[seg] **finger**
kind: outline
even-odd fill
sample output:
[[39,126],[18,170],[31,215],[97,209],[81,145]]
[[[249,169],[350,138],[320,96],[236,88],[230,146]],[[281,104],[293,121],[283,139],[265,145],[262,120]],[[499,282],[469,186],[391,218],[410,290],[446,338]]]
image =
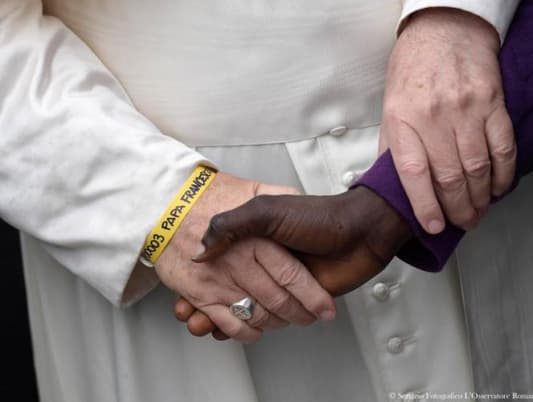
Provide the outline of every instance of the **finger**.
[[[364,248],[354,250],[354,256],[348,255],[342,258],[333,259],[305,254],[300,255],[301,260],[308,266],[311,267],[310,271],[324,289],[334,297],[340,296],[349,292],[359,287],[379,273],[384,269],[382,262],[373,254]],[[356,260],[357,268],[353,265]]]
[[283,247],[269,241],[259,240],[255,249],[255,255],[258,262],[280,286],[286,289],[299,303],[291,303],[292,299],[287,297],[285,300],[277,300],[273,310],[269,309],[274,312],[280,317],[290,322],[294,322],[295,316],[303,313],[297,307],[301,304],[306,310],[322,320],[333,320],[336,314],[336,309],[335,304],[332,298],[318,283],[302,263],[293,256]]
[[492,113],[487,120],[486,125],[486,133],[489,152],[492,163],[492,194],[495,196],[500,196],[504,193],[509,190],[514,178],[517,152],[512,123],[505,106],[501,106]]
[[252,317],[246,321],[247,325],[255,328],[264,329],[275,329],[285,327],[289,324],[266,308],[262,304],[263,293],[266,293],[265,289],[273,290],[269,282],[273,283],[274,288],[273,291],[280,292],[285,292],[285,290],[276,285],[260,265],[254,261],[243,266],[243,262],[250,258],[248,253],[243,258],[241,253],[233,253],[228,258],[227,262],[232,265],[232,278],[236,285],[236,289],[225,289],[224,294],[215,299],[220,303],[227,306],[228,312],[231,305],[249,296],[253,298],[255,303]]
[[[339,240],[338,222],[331,210],[335,204],[336,196],[327,196],[262,195],[252,199],[238,208],[216,215],[211,220],[209,226],[202,239],[204,248],[203,252],[192,258],[196,262],[204,262],[215,258],[222,254],[235,243],[245,238],[258,237],[268,238],[289,248],[315,254],[330,254]],[[317,242],[316,233],[322,233],[322,240]],[[324,231],[328,231],[331,235],[324,235]]]
[[261,236],[265,235],[270,225],[270,218],[268,206],[262,200],[274,198],[267,196],[292,195],[301,195],[300,191],[293,187],[272,185],[256,182],[253,191],[255,197],[243,205],[235,209],[213,216],[210,221],[209,226],[202,239],[202,246],[203,250],[192,257],[192,261],[199,263],[211,260],[223,254],[232,244],[245,237],[250,237],[254,235]]
[[383,129],[387,131],[394,130],[395,135],[390,137],[389,144],[393,158],[394,163],[404,189],[408,197],[416,217],[418,221],[425,231],[431,234],[436,234],[440,232],[444,229],[444,217],[435,193],[430,172],[428,159],[425,148],[416,131],[406,124],[400,121],[385,119],[383,123]]
[[[315,317],[302,306],[286,289],[281,286],[273,279],[262,265],[257,257],[257,251],[253,251],[256,253],[256,260],[245,262],[250,259],[248,254],[235,253],[228,257],[228,261],[233,265],[232,272],[233,279],[237,285],[254,298],[257,303],[253,316],[248,322],[252,326],[266,329],[271,328],[279,328],[286,327],[289,322],[300,325],[308,325],[315,321]],[[249,247],[260,248],[269,247],[271,242],[261,240],[251,239],[242,244],[239,248],[246,249]]]
[[231,338],[228,337],[228,336],[218,329],[215,329],[212,333],[213,338],[219,341],[223,341]]
[[254,328],[247,324],[247,322],[239,319],[233,315],[231,313],[227,306],[219,304],[214,304],[212,305],[202,307],[202,311],[207,314],[210,319],[219,329],[221,331],[229,337],[236,340],[246,343],[256,342],[261,338],[262,330]]
[[445,131],[453,129],[442,126],[439,131],[441,135],[436,135],[431,141],[427,140],[423,141],[426,147],[429,161],[433,177],[435,190],[443,210],[449,220],[455,225],[467,230],[471,229],[477,222],[478,217],[471,200],[468,185],[458,151],[457,144],[458,133],[448,133]]
[[184,298],[180,296],[177,300],[174,307],[174,313],[176,318],[181,321],[186,322],[189,318],[196,310],[196,308]]
[[464,125],[458,132],[456,138],[457,144],[457,148],[467,182],[468,191],[472,205],[476,210],[480,210],[486,207],[490,203],[491,187],[491,165],[485,133],[485,128],[483,123],[478,124]]
[[[190,333],[196,336],[204,336],[211,332],[212,332],[214,338],[218,340],[225,340],[229,338],[219,330],[206,314],[198,310],[184,298],[180,297],[176,304],[176,310],[180,311],[178,320],[187,321],[187,326]],[[181,305],[179,308],[177,304]]]
[[269,232],[269,228],[276,223],[276,216],[271,211],[278,211],[281,206],[280,201],[286,198],[283,196],[274,197],[272,196],[262,195],[252,199],[238,208],[213,216],[210,221],[208,228],[201,240],[205,250],[191,259],[195,262],[204,262],[215,258],[222,254],[234,243],[242,239],[255,236],[259,237],[266,236]]
[[209,318],[206,314],[201,311],[197,310],[189,317],[187,323],[187,327],[189,331],[192,335],[201,337],[206,335],[210,333],[216,329],[215,325]]

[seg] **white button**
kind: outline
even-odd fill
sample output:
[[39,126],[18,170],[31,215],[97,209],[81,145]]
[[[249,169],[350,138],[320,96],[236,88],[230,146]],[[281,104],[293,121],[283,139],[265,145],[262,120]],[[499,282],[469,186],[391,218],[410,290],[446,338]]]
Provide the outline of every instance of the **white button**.
[[401,338],[397,337],[393,337],[388,340],[387,345],[387,350],[392,354],[396,354],[400,353],[403,349],[403,342]]
[[380,301],[384,301],[388,299],[390,294],[390,287],[385,284],[381,282],[378,282],[373,286],[372,291],[373,295],[376,299]]
[[358,178],[359,176],[356,172],[350,171],[349,171],[345,173],[344,174],[342,178],[342,183],[347,187],[351,186]]
[[330,131],[329,129],[329,134],[333,136],[340,136],[344,135],[347,131],[348,130],[346,126],[339,126],[334,128],[333,127]]

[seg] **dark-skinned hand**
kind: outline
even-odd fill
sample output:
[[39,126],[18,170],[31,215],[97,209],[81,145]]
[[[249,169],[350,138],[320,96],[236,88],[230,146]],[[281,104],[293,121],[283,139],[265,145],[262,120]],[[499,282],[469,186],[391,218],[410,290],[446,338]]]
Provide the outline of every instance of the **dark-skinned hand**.
[[[252,237],[262,237],[270,239],[288,248],[303,262],[320,284],[333,296],[340,296],[360,286],[382,271],[399,249],[411,236],[407,223],[381,198],[367,188],[360,186],[352,190],[335,196],[304,196],[298,195],[258,196],[237,208],[214,216],[202,240],[205,251],[192,259],[198,263],[216,259],[238,241]],[[175,305],[175,318],[187,323],[189,331],[196,336],[203,336],[211,332],[216,339],[222,340],[227,338],[204,313],[197,310],[184,298],[180,296]]]

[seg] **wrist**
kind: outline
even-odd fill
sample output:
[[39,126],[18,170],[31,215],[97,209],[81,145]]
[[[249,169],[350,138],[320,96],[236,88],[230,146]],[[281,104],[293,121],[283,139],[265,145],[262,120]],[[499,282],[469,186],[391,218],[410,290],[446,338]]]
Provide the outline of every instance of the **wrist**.
[[[345,209],[350,214],[361,214],[361,211],[366,214],[365,221],[365,228],[359,227],[350,228],[359,234],[364,229],[366,244],[378,255],[385,261],[391,260],[404,244],[412,238],[412,233],[406,220],[385,200],[371,190],[364,186],[359,186],[346,192],[346,200],[350,205]],[[347,216],[346,222],[356,221],[352,218],[351,221]]]
[[484,46],[488,48],[497,54],[500,48],[500,40],[499,35],[495,28],[488,22],[482,18],[472,13],[459,9],[448,7],[433,7],[420,10],[412,14],[404,23],[399,32],[399,37],[404,37],[412,35],[422,39],[431,38],[439,38],[449,45],[453,45],[459,42],[471,45]]
[[212,168],[200,165],[193,172],[179,190],[168,206],[158,222],[147,237],[142,251],[141,262],[147,266],[153,266],[167,246],[178,229],[191,210],[207,188],[212,182],[216,175],[216,171]]

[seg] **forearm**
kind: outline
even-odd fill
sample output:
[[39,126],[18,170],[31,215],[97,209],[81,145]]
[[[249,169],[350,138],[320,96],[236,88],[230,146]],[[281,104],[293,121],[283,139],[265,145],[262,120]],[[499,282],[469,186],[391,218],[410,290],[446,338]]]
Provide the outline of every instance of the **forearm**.
[[53,258],[91,284],[116,305],[123,302],[122,295],[146,236],[175,191],[188,176],[196,164],[204,161],[202,157],[182,144],[161,134],[158,129],[135,110],[122,87],[89,49],[57,19],[43,16],[40,0],[4,0],[0,5],[0,126],[2,130],[0,137],[0,215],[8,222],[42,242]]

